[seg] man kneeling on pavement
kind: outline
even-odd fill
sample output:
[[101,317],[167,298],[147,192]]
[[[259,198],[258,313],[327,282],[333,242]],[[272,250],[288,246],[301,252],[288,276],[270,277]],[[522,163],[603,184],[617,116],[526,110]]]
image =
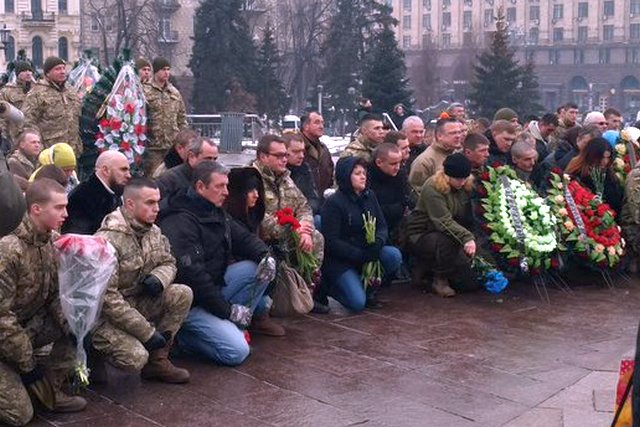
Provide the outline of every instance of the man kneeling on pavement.
[[[82,397],[66,395],[61,389],[66,376],[72,372],[75,365],[75,347],[72,343],[71,333],[63,316],[58,294],[58,275],[53,246],[55,230],[59,229],[66,217],[67,196],[63,187],[55,181],[43,178],[30,185],[26,192],[27,213],[18,228],[0,240],[0,423],[18,426],[27,424],[33,417],[34,411],[27,389],[40,381],[48,382],[52,386],[54,397],[53,411],[58,412],[72,412],[84,410],[86,402]],[[36,351],[52,343],[53,347],[46,356],[38,357]]]
[[154,223],[159,211],[160,191],[154,182],[146,178],[134,178],[125,187],[123,197],[124,205],[106,216],[96,234],[104,237],[116,248],[118,267],[110,282],[104,298],[101,321],[92,335],[93,346],[111,365],[124,370],[142,371],[143,378],[154,379],[169,383],[184,383],[189,381],[189,372],[174,366],[167,358],[176,334],[189,311],[193,298],[191,289],[187,286],[173,283],[176,273],[176,263],[170,251],[168,241]]
[[204,161],[194,168],[192,176],[192,186],[170,198],[167,210],[162,212],[159,224],[170,241],[173,253],[178,262],[178,278],[192,288],[194,295],[194,304],[177,337],[179,348],[185,352],[195,354],[225,365],[235,366],[243,362],[251,352],[243,331],[251,325],[253,332],[274,336],[285,335],[284,329],[269,318],[269,302],[263,295],[275,275],[275,260],[269,256],[268,246],[254,234],[235,221],[222,207],[228,195],[228,169],[214,161]]

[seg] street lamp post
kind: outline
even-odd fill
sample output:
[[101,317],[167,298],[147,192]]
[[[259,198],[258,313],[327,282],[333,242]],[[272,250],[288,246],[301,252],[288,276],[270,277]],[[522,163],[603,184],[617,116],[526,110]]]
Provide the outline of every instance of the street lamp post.
[[322,109],[323,91],[323,85],[318,84],[320,85],[317,86],[318,96],[318,113],[322,114]]

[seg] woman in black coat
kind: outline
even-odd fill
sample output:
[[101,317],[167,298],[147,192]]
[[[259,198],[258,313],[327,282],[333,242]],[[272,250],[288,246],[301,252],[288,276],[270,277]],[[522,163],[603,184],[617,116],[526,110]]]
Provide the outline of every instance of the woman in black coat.
[[[321,212],[323,233],[325,238],[325,258],[322,270],[323,276],[323,286],[327,287],[328,294],[353,311],[362,311],[366,306],[377,306],[371,287],[366,294],[361,278],[362,267],[366,262],[380,260],[383,266],[386,281],[392,278],[400,267],[402,258],[398,248],[391,246],[384,246],[388,238],[388,231],[384,216],[374,193],[367,188],[367,164],[362,158],[346,157],[338,161],[335,174],[338,190],[326,200]],[[366,243],[363,215],[369,212],[377,221],[375,243],[370,245]]]
[[225,201],[224,208],[234,219],[250,232],[256,234],[265,214],[264,195],[264,187],[262,179],[257,169],[250,167],[244,167],[242,168],[235,168],[231,170],[228,176],[229,180],[229,195]]

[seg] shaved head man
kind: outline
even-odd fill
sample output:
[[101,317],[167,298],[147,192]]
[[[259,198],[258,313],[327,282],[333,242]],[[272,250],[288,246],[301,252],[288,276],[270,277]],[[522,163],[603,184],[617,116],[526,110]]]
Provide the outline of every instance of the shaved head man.
[[66,233],[93,234],[98,230],[104,217],[121,205],[121,198],[123,190],[131,177],[129,162],[125,155],[117,151],[110,150],[101,153],[96,162],[95,171],[89,179],[76,187],[69,196],[69,216],[62,230]]

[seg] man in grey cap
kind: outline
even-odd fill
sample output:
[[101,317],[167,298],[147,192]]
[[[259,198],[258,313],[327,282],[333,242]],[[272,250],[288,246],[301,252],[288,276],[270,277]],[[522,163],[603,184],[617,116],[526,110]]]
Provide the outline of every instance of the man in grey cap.
[[[33,71],[30,63],[25,61],[18,61],[15,65],[14,71],[16,76],[15,82],[9,83],[0,90],[0,102],[5,101],[22,111],[23,103],[32,87],[33,82]],[[8,121],[4,119],[0,119],[0,128],[4,137],[15,143],[19,132],[19,123]]]
[[151,176],[156,167],[163,161],[165,155],[172,147],[179,131],[187,127],[186,110],[181,94],[169,81],[171,65],[167,59],[160,57],[153,59],[153,79],[143,85],[147,104],[147,112],[150,124],[147,146],[145,151],[144,166],[145,175]]

